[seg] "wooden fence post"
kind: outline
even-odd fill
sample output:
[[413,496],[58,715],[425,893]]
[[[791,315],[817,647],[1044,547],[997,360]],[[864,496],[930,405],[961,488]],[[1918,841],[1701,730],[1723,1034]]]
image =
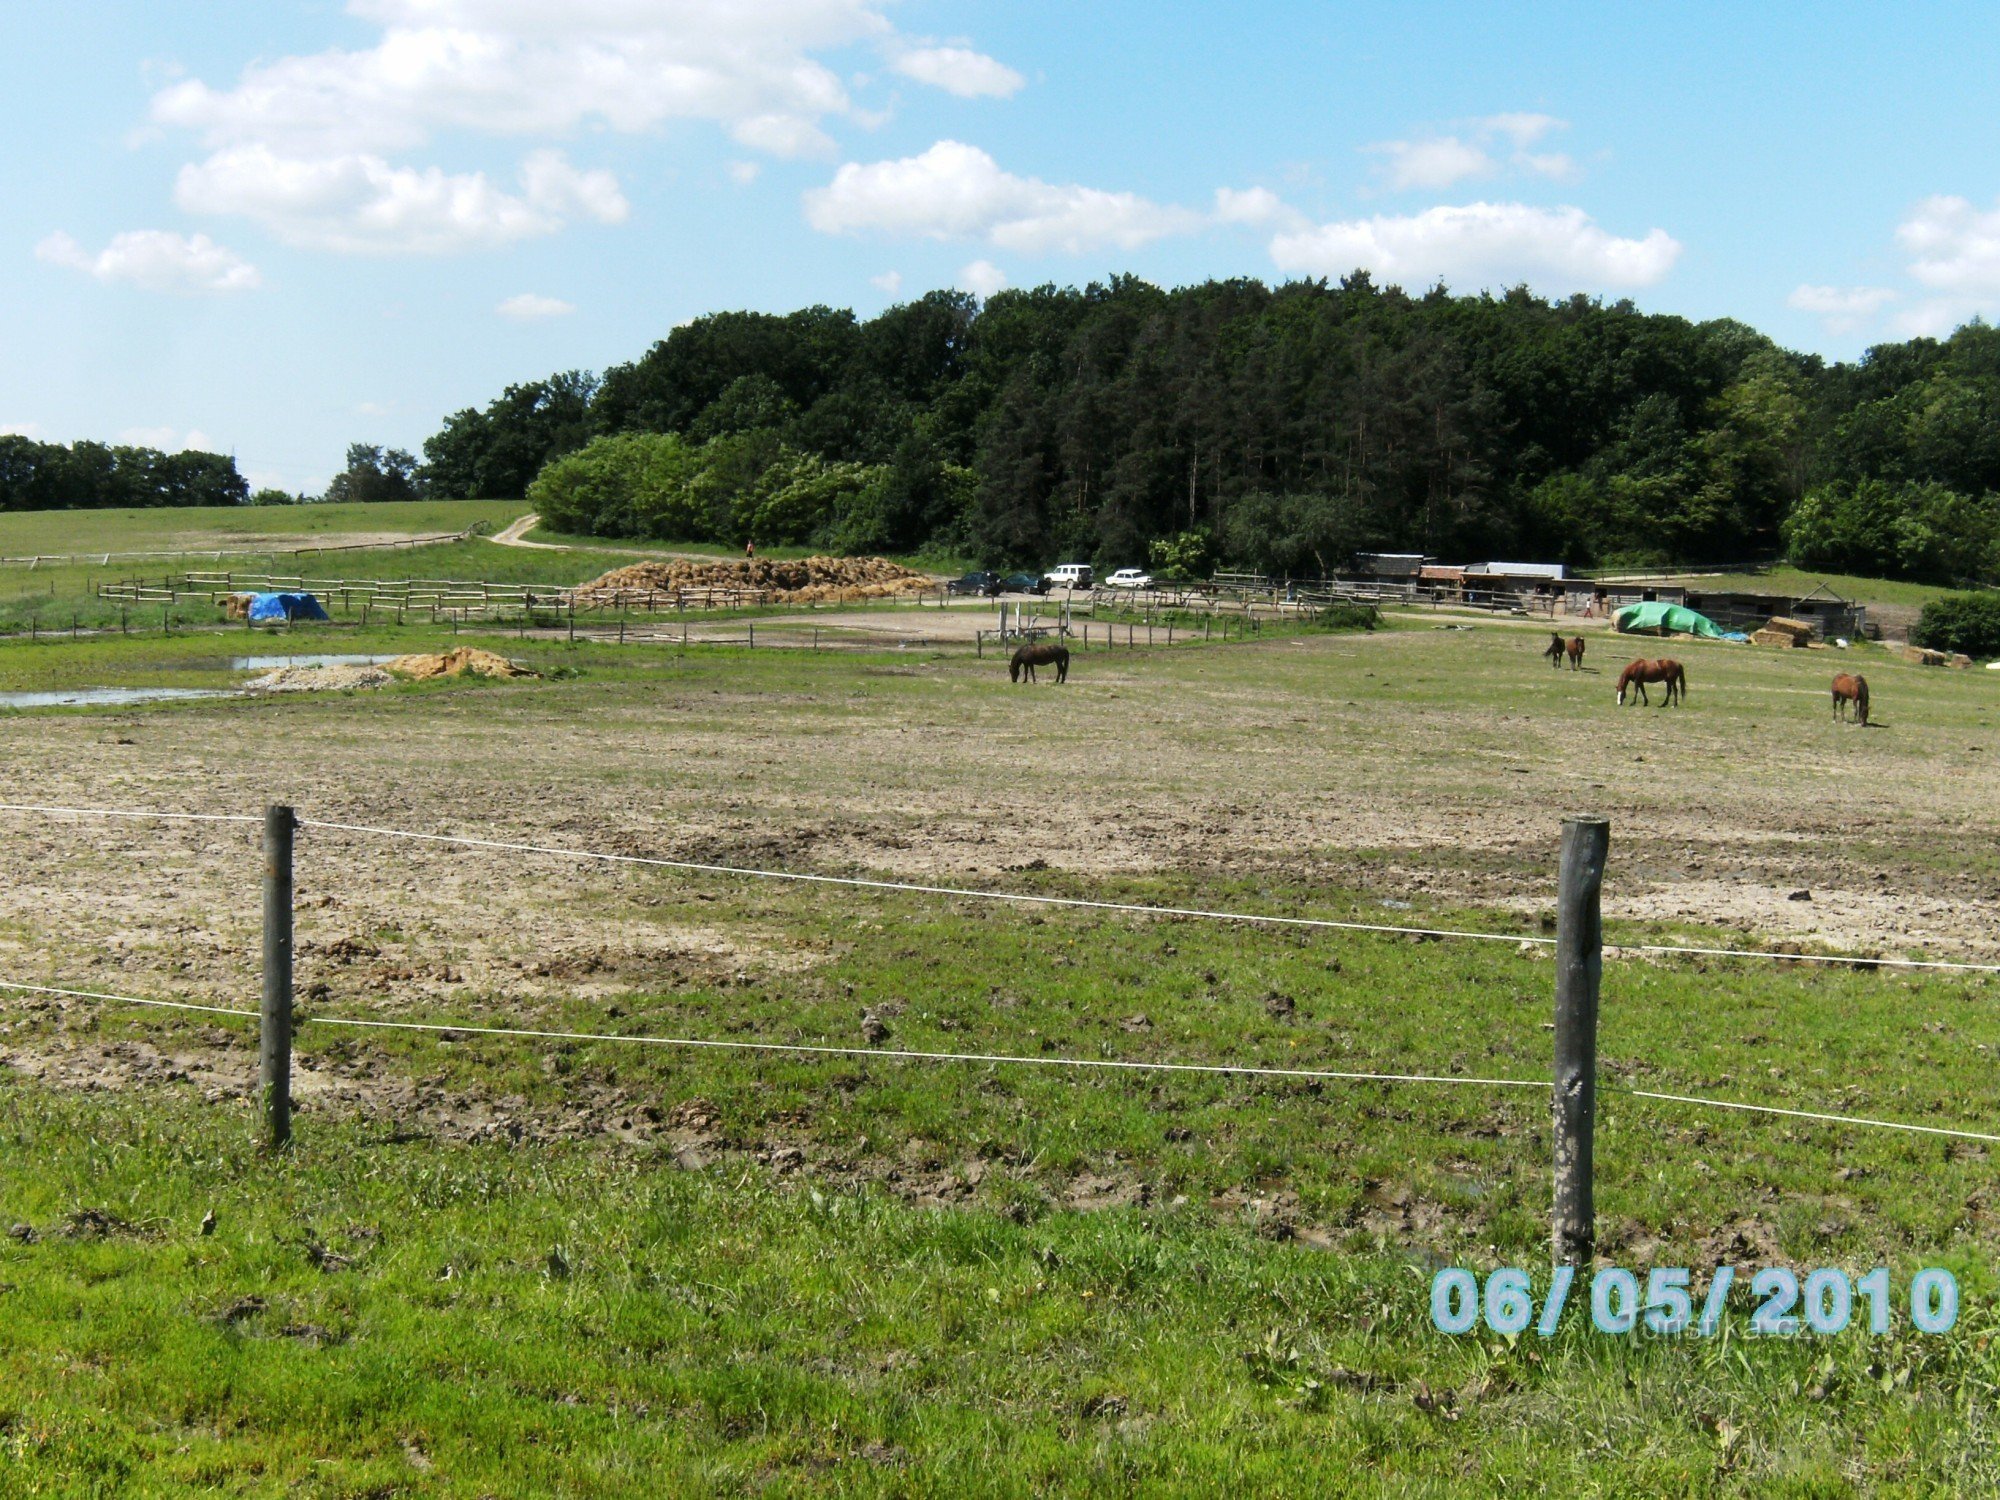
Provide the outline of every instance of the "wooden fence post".
[[261,1146],[267,1151],[277,1151],[288,1145],[291,1134],[291,1098],[290,1069],[293,1020],[293,844],[296,821],[292,806],[274,804],[267,808],[264,839],[263,980],[260,1041]]
[[1556,952],[1555,1053],[1553,1100],[1554,1192],[1551,1253],[1555,1264],[1588,1266],[1594,1255],[1594,1207],[1593,1174],[1598,1011],[1602,964],[1601,888],[1609,846],[1609,823],[1604,818],[1577,816],[1564,819],[1560,854]]

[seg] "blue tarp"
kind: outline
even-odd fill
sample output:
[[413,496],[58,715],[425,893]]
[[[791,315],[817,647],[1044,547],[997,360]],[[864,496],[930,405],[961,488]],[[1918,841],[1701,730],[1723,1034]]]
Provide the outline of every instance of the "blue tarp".
[[250,623],[265,623],[304,620],[329,620],[329,615],[317,599],[309,593],[258,593],[253,596],[248,615]]

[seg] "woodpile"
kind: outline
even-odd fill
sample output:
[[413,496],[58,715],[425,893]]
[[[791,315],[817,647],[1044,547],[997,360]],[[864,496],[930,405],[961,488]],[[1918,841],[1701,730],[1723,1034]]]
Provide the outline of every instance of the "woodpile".
[[849,602],[926,592],[937,586],[930,577],[879,557],[863,558],[812,557],[795,560],[704,561],[687,559],[642,562],[613,570],[575,589],[573,597],[579,607],[604,607],[625,604],[670,605],[681,596],[691,603],[706,603],[716,594],[744,596],[741,601],[792,604]]

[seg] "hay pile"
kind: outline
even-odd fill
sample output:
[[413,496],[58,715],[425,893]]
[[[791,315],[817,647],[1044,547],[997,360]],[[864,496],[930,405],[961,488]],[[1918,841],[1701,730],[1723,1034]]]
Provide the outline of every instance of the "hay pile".
[[575,590],[574,599],[582,607],[607,606],[635,596],[734,590],[761,592],[770,602],[789,604],[832,603],[894,597],[935,588],[932,578],[879,557],[857,558],[812,557],[778,562],[764,559],[710,562],[687,559],[642,562],[613,570]]
[[1810,624],[1786,617],[1774,617],[1752,635],[1751,639],[1755,644],[1797,648],[1803,648],[1812,644],[1813,630]]
[[236,592],[223,595],[219,601],[227,620],[234,621],[246,620],[251,606],[254,600],[254,594]]
[[492,652],[476,648],[460,648],[446,653],[436,654],[420,653],[401,656],[385,664],[386,672],[409,680],[427,680],[447,676],[472,675],[499,678],[534,677],[536,673]]

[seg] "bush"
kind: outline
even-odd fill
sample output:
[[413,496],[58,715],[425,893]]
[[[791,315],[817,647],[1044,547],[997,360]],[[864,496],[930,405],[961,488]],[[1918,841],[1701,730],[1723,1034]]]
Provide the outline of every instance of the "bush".
[[1311,621],[1316,628],[1329,631],[1374,630],[1381,624],[1381,613],[1375,605],[1357,603],[1336,603],[1319,610]]
[[1941,596],[1926,603],[1911,636],[1912,643],[1921,647],[1985,658],[2000,657],[2000,592]]

